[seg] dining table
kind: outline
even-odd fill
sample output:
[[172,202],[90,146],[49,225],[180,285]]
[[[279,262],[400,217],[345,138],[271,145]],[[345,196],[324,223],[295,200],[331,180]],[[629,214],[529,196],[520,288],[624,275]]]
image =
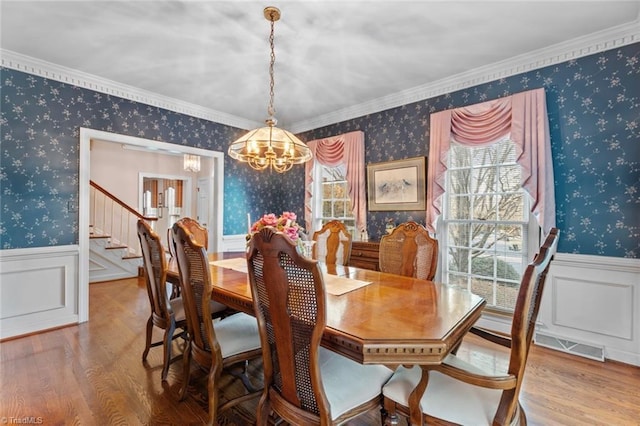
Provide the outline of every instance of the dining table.
[[[475,322],[479,319],[486,301],[481,297],[457,286],[349,266],[329,265],[319,262],[325,284],[327,296],[327,319],[322,346],[363,364],[410,365],[428,365],[439,364],[462,339]],[[211,278],[213,283],[212,298],[236,310],[254,315],[254,307],[247,270],[246,255],[242,252],[223,252],[209,254]],[[180,283],[177,261],[173,258],[168,261],[167,281],[174,284]]]

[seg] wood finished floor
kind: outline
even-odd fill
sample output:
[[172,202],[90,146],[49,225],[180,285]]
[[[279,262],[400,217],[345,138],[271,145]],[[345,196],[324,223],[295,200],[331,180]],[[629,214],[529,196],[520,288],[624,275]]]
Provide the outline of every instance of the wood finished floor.
[[[90,285],[90,319],[87,323],[6,341],[0,343],[0,417],[5,424],[32,417],[46,425],[177,425],[202,424],[206,418],[206,388],[203,380],[195,380],[189,388],[194,395],[179,403],[176,396],[181,380],[181,360],[171,366],[167,384],[163,386],[160,379],[161,361],[161,348],[152,349],[146,366],[140,361],[144,343],[144,326],[149,312],[148,299],[141,279],[129,279]],[[533,346],[521,395],[530,425],[640,425],[640,368],[616,362],[603,363]],[[486,363],[506,363],[504,353],[491,353],[479,345],[479,341],[471,336],[458,353]],[[380,425],[379,412],[372,411],[348,423],[349,426]],[[241,407],[250,417],[253,413],[255,401]],[[228,377],[228,393],[239,387]],[[230,424],[251,424],[248,420],[237,419]]]

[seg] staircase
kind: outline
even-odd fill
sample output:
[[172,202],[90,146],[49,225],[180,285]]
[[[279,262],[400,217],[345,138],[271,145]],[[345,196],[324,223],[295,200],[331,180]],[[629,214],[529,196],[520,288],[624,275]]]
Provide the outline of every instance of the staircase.
[[90,180],[90,229],[89,282],[92,283],[134,277],[139,276],[139,270],[142,265],[142,258],[137,235],[136,222],[141,219],[152,223],[158,219],[145,217],[94,182]]
[[91,230],[90,237],[89,275],[91,283],[120,279],[138,276],[138,270],[142,265],[142,256],[130,255],[128,246],[122,245],[116,243],[112,244],[112,237],[107,234],[97,233]]

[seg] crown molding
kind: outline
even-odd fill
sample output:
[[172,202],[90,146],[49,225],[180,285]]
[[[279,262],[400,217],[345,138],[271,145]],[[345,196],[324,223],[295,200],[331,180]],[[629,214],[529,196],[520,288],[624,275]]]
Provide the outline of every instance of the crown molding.
[[424,85],[419,86],[336,111],[291,125],[288,129],[293,133],[300,133],[355,118],[420,101],[526,72],[630,44],[640,41],[640,17],[635,21],[537,50],[486,66],[481,67],[471,70]]
[[2,67],[24,72],[60,82],[77,86],[110,95],[195,117],[242,129],[249,129],[262,126],[264,124],[203,107],[159,94],[123,84],[69,68],[4,49],[0,49],[0,63]]
[[[634,43],[640,41],[640,17],[632,22],[524,54],[486,66],[467,71],[435,82],[399,92],[293,124],[288,129],[293,133],[298,133],[420,101],[467,88],[600,52]],[[0,48],[0,63],[4,67],[92,90],[199,118],[242,129],[249,129],[262,126],[263,124],[168,97],[69,68]]]

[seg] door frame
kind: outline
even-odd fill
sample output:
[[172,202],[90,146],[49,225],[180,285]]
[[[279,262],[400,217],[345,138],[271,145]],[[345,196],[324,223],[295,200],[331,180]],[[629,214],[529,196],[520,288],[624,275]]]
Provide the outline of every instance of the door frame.
[[222,247],[223,221],[224,157],[224,153],[141,138],[81,127],[79,137],[79,187],[78,210],[79,217],[78,226],[79,243],[78,274],[78,319],[80,323],[88,321],[89,317],[89,248],[90,176],[90,146],[92,140],[96,140],[140,147],[161,153],[164,151],[173,155],[178,153],[193,154],[208,158],[212,161],[211,174],[210,178],[212,182],[212,205],[209,221],[211,232],[209,245],[212,251],[220,251]]

